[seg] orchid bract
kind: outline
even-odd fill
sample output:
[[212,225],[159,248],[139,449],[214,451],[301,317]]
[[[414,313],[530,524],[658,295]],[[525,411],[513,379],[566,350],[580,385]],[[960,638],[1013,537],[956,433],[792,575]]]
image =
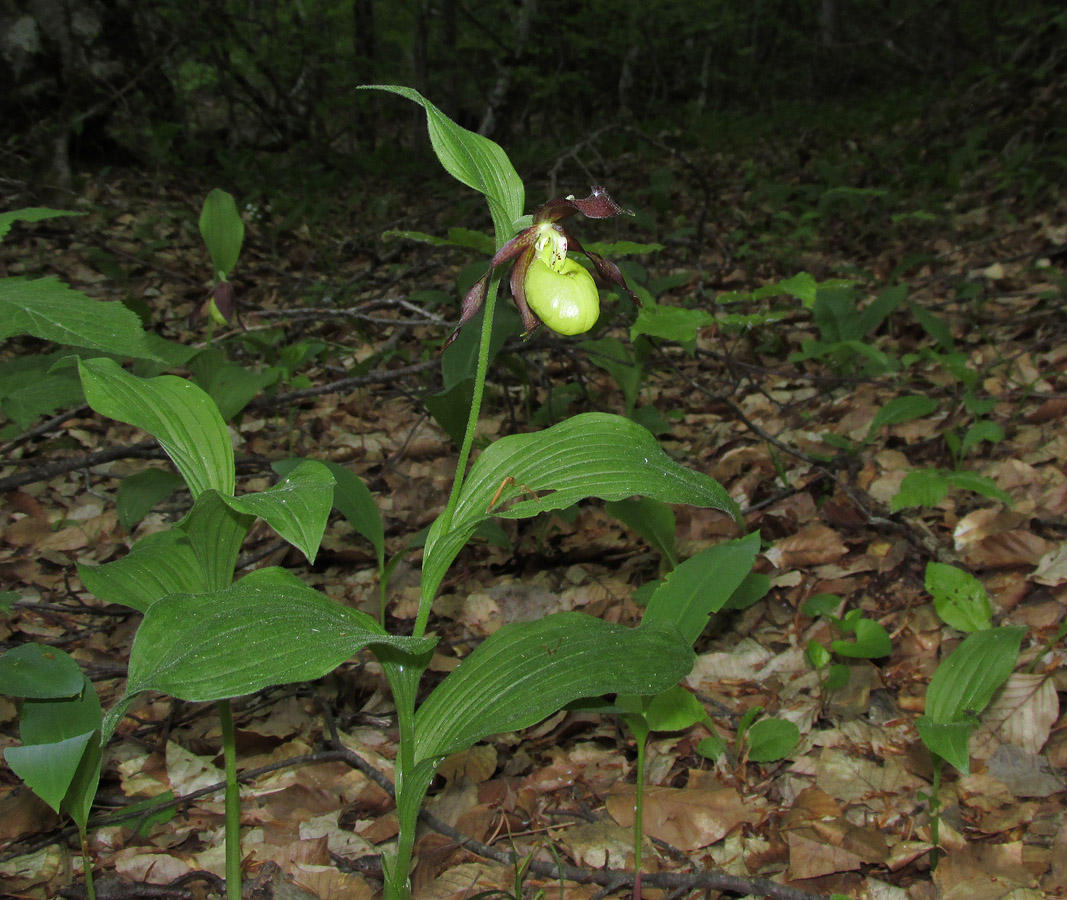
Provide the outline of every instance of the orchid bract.
[[586,332],[596,323],[599,312],[599,295],[591,276],[567,254],[574,250],[587,256],[601,279],[624,289],[636,304],[641,305],[637,296],[627,285],[618,267],[598,254],[585,249],[575,237],[558,223],[576,212],[591,218],[604,218],[633,213],[621,207],[602,187],[594,187],[589,197],[582,199],[567,197],[549,201],[535,210],[532,224],[505,243],[490,261],[488,272],[477,281],[464,298],[459,325],[447,342],[452,343],[461,327],[475,315],[484,303],[491,275],[495,269],[509,262],[514,262],[511,277],[511,290],[528,336],[543,323],[559,333],[572,335]]

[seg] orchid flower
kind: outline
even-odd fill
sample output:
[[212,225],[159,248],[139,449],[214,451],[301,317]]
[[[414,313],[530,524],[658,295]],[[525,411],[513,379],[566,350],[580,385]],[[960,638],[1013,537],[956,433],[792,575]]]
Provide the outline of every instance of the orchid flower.
[[503,245],[490,260],[489,269],[473,286],[463,300],[460,323],[445,345],[454,341],[460,328],[474,316],[484,303],[493,270],[514,260],[510,281],[512,294],[521,316],[527,337],[543,323],[559,333],[573,335],[589,331],[599,316],[599,292],[592,278],[583,267],[567,256],[569,251],[577,251],[587,256],[602,279],[623,288],[638,306],[641,302],[626,283],[618,267],[598,254],[587,250],[558,222],[577,212],[591,218],[604,218],[633,213],[619,206],[602,187],[593,187],[589,197],[580,200],[570,196],[549,201],[534,210],[532,224]]

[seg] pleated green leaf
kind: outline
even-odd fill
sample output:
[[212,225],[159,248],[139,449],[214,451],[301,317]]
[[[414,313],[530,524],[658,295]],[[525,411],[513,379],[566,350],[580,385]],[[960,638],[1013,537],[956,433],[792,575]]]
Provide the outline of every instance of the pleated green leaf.
[[335,479],[327,465],[313,460],[304,460],[282,478],[279,483],[261,492],[222,498],[230,507],[239,512],[262,518],[283,538],[301,551],[310,562],[314,562],[334,501]]
[[138,541],[126,556],[114,562],[98,566],[78,564],[79,575],[85,588],[104,602],[121,604],[142,612],[158,599],[170,593],[197,593],[207,589],[193,546],[186,534],[178,528],[150,535]]
[[142,429],[157,439],[185,480],[195,499],[205,490],[213,488],[228,496],[233,494],[235,482],[234,455],[229,432],[215,404],[207,394],[191,382],[181,378],[166,375],[145,379],[128,374],[111,359],[80,360],[78,364],[87,401],[99,413]]
[[1018,657],[1021,641],[1026,629],[1021,626],[1006,626],[972,633],[940,664],[931,679],[926,696],[926,716],[935,723],[953,723],[964,716],[972,716],[984,710],[1001,684],[1011,675]]
[[674,623],[690,643],[695,642],[707,625],[710,615],[721,610],[752,569],[760,544],[758,531],[746,537],[716,545],[682,562],[660,585],[650,599],[643,618],[643,622],[665,621]]
[[615,502],[638,494],[665,502],[720,509],[739,520],[739,508],[719,483],[706,475],[689,470],[670,459],[647,429],[621,416],[589,412],[569,419],[541,432],[508,436],[495,442],[477,459],[466,479],[449,529],[441,519],[435,521],[427,540],[423,572],[423,603],[430,602],[446,571],[479,523],[490,517],[523,518],[566,507],[591,496]]
[[531,726],[576,699],[610,692],[653,695],[673,685],[690,672],[694,659],[692,648],[673,625],[645,625],[635,628],[611,624],[580,613],[567,611],[535,621],[507,626],[489,637],[436,688],[416,713],[416,761],[438,758],[470,746],[488,735],[512,731]]
[[367,645],[392,647],[401,652],[424,652],[435,644],[434,639],[387,635],[367,614],[339,605],[280,568],[266,568],[252,573],[224,590],[195,594],[172,594],[148,608],[132,646],[125,699],[107,714],[104,732],[108,737],[133,696],[143,690],[156,690],[190,701],[209,701],[246,695],[271,685],[305,681],[322,677]]
[[459,126],[428,100],[411,88],[394,85],[368,85],[363,88],[392,92],[421,105],[426,113],[428,130],[432,146],[442,165],[453,177],[486,197],[498,236],[514,234],[516,222],[522,214],[524,203],[524,186],[503,149],[493,141]]

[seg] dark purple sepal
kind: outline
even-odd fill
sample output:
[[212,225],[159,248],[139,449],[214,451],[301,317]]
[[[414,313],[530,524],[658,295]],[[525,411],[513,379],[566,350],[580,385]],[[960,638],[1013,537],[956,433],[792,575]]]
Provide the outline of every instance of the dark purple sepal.
[[596,253],[586,250],[573,236],[567,235],[571,251],[577,251],[583,253],[593,264],[599,276],[605,281],[620,287],[627,293],[639,308],[642,304],[635,292],[627,285],[621,272],[616,264]]
[[538,207],[533,214],[534,224],[557,221],[577,212],[594,219],[607,218],[623,214],[633,216],[633,212],[622,207],[613,199],[603,187],[594,186],[589,197],[580,200],[570,197],[553,199]]
[[513,268],[511,275],[511,289],[513,298],[522,318],[524,329],[523,339],[528,338],[542,323],[541,319],[531,309],[526,298],[525,287],[525,281],[530,267],[536,256],[532,249],[520,257]]

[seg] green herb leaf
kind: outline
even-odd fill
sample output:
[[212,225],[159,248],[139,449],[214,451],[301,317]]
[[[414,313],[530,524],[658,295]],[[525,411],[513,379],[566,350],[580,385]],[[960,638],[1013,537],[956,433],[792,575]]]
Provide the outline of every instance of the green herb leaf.
[[746,537],[713,546],[686,560],[667,576],[651,598],[643,618],[643,623],[670,622],[676,625],[690,643],[695,642],[706,626],[710,615],[720,610],[750,572],[760,545],[759,534],[755,532]]
[[96,301],[51,276],[38,279],[13,276],[0,279],[0,340],[24,334],[61,344],[119,356],[158,360],[156,354],[150,349],[140,319],[121,303]]
[[753,762],[771,762],[786,758],[796,747],[801,739],[798,727],[790,721],[774,718],[768,718],[757,722],[748,729],[745,736],[748,750],[747,759]]
[[942,621],[954,628],[966,632],[973,632],[992,628],[992,605],[984,585],[973,575],[951,565],[929,562],[925,574],[925,588],[934,598],[935,609]]
[[207,701],[241,696],[272,685],[312,680],[323,676],[367,645],[391,647],[402,653],[426,652],[434,646],[435,639],[388,635],[367,615],[334,602],[284,570],[272,567],[253,572],[225,590],[194,594],[173,594],[162,599],[148,608],[132,646],[125,698],[106,716],[104,734],[109,737],[135,693],[154,689],[189,701]]
[[421,105],[426,113],[428,130],[432,146],[443,167],[460,182],[483,194],[487,199],[497,235],[511,235],[515,233],[517,220],[522,216],[524,203],[524,188],[522,182],[503,149],[493,141],[459,126],[446,116],[442,111],[416,91],[408,87],[393,85],[366,85],[359,88],[392,92]]
[[[434,522],[427,540],[423,571],[423,603],[430,602],[449,566],[481,521],[489,517],[524,518],[548,511],[565,508],[589,496],[618,501],[638,494],[666,502],[716,508],[740,519],[739,507],[716,480],[678,465],[666,455],[650,432],[624,417],[600,413],[584,413],[541,432],[508,436],[493,443],[474,463],[463,487],[451,526],[447,531],[441,518]],[[521,499],[535,493],[538,499]]]
[[239,213],[233,196],[227,192],[216,188],[209,193],[205,199],[199,221],[199,229],[211,256],[217,277],[226,277],[231,273],[237,263],[244,237],[244,224]]
[[235,481],[234,454],[229,432],[215,404],[208,395],[190,381],[167,375],[144,379],[128,374],[113,360],[101,358],[79,361],[78,365],[87,401],[99,413],[142,429],[157,439],[187,483],[195,499],[206,489],[213,488],[224,494],[233,495]]
[[672,686],[690,672],[695,656],[683,637],[670,625],[644,625],[634,628],[610,624],[579,612],[553,614],[540,620],[507,626],[489,637],[436,688],[416,713],[416,761],[435,759],[470,746],[487,735],[513,731],[533,725],[575,699],[611,692],[650,695]]

